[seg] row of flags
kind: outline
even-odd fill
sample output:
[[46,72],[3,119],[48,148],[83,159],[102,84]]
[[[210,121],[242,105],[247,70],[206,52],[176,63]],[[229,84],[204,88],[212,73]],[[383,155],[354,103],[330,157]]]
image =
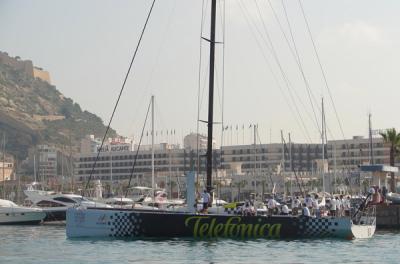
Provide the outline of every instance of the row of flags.
[[[162,137],[163,133],[165,135],[176,135],[176,130],[174,129],[170,129],[172,130],[165,130],[155,131],[155,134],[156,136],[161,135]],[[228,126],[224,126],[223,128],[224,132],[226,130],[233,130],[235,127],[235,125],[226,125]],[[251,124],[247,127],[250,128],[254,127],[258,128],[258,124]],[[146,134],[146,136],[151,136],[152,134],[152,132],[151,131],[147,131]],[[243,123],[242,128],[243,131],[245,129],[245,125]],[[236,125],[236,130],[239,130],[239,125]]]
[[[227,125],[229,126],[224,126],[223,129],[223,131],[228,130],[233,130],[235,127],[235,125]],[[254,127],[258,128],[258,124],[251,124],[247,127],[250,128]],[[245,125],[243,123],[242,128],[243,131],[245,129]],[[239,125],[236,125],[236,130],[239,130]]]
[[[167,130],[155,131],[155,134],[156,136],[161,135],[162,137],[163,133],[168,136],[169,135],[176,135],[176,133],[175,129],[171,130],[173,129],[169,130],[171,131]],[[147,131],[146,134],[146,136],[152,135],[152,131]]]

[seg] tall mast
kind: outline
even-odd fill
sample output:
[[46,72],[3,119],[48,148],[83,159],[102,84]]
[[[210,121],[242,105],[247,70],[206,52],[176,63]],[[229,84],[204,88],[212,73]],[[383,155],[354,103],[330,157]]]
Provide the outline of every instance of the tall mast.
[[282,158],[281,162],[282,168],[281,166],[281,171],[283,178],[283,183],[284,197],[286,197],[286,191],[285,180],[286,182],[285,173],[285,146],[283,134],[283,132],[281,129],[281,136],[282,152]]
[[373,147],[372,132],[371,117],[371,113],[369,113],[369,136],[370,158],[370,164],[373,165],[374,163]]
[[3,199],[7,198],[6,197],[6,190],[5,192],[6,187],[5,170],[5,132],[3,132],[3,165],[2,169],[3,177]]
[[35,151],[33,158],[34,172],[34,182],[37,182],[36,167],[36,148]]
[[325,176],[324,172],[325,154],[325,145],[324,147],[325,141],[325,135],[324,131],[325,123],[324,103],[323,97],[322,99],[322,127],[321,131],[322,149],[322,181],[323,193],[325,193]]
[[216,17],[216,0],[212,0],[211,5],[211,20],[210,37],[210,41],[209,39],[210,44],[209,81],[209,91],[208,114],[208,120],[207,155],[207,178],[206,187],[208,192],[211,192],[212,188],[212,151],[213,129],[213,108],[214,86],[214,73],[215,51],[215,39]]
[[257,185],[256,168],[257,157],[256,140],[256,128],[257,130],[256,124],[253,125],[254,133],[254,159],[253,174],[254,182],[254,186],[255,196],[257,193]]
[[152,130],[151,147],[151,152],[152,158],[151,162],[152,166],[152,194],[153,204],[155,200],[153,199],[155,198],[154,195],[154,175],[154,95],[151,96],[152,114]]
[[293,166],[292,155],[292,148],[291,135],[290,133],[288,134],[289,140],[289,165],[290,175],[289,173],[290,177],[290,194],[292,198],[293,196],[293,183],[292,185],[293,180],[292,176],[293,172],[293,168],[292,164]]

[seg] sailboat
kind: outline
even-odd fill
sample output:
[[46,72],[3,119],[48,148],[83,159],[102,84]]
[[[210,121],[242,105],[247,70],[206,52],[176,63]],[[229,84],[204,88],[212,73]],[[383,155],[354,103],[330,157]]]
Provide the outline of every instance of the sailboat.
[[[279,215],[266,216],[262,215],[244,215],[228,210],[222,213],[208,214],[196,213],[194,206],[194,172],[187,174],[187,208],[184,212],[168,211],[123,209],[117,208],[95,208],[80,206],[67,209],[66,234],[68,238],[85,237],[117,237],[132,238],[155,237],[173,238],[178,237],[211,238],[221,237],[230,238],[269,238],[278,239],[282,238],[333,237],[347,239],[371,237],[375,231],[375,216],[361,211],[358,212],[357,217],[352,218],[324,217],[315,218],[303,216]],[[211,193],[213,189],[212,180],[212,153],[213,119],[214,72],[215,50],[216,13],[216,0],[211,0],[211,26],[209,42],[210,46],[209,79],[209,94],[208,111],[207,172],[206,191]]]

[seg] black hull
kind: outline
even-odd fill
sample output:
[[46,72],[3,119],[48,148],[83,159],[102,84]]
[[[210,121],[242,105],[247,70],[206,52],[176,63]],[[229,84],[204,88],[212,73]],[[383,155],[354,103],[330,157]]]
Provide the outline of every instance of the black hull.
[[328,237],[353,238],[350,219],[338,218],[317,218],[286,216],[254,216],[193,214],[185,213],[111,209],[82,209],[70,208],[67,212],[67,237],[99,237],[144,238],[173,238],[177,237],[210,238],[225,238],[254,239],[261,238],[276,239],[317,237],[321,238]]
[[41,220],[34,220],[32,221],[28,221],[12,222],[0,223],[0,225],[37,225],[41,223],[43,221]]
[[46,211],[46,216],[43,221],[46,222],[61,221],[65,221],[66,219],[66,210],[64,211]]

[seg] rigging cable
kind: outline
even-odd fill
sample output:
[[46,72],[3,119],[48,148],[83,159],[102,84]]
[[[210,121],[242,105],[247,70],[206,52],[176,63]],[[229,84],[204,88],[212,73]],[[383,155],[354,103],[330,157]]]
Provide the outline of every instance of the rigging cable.
[[[222,55],[222,85],[221,112],[221,143],[220,141],[221,147],[221,161],[222,159],[222,155],[223,151],[222,150],[224,135],[224,103],[225,83],[225,43],[226,39],[225,37],[226,29],[225,31],[226,22],[225,24],[226,18],[225,20],[226,15],[225,10],[225,0],[223,0],[223,6],[222,8],[220,7],[219,10],[223,9],[223,13],[219,16],[223,18],[221,24],[222,22],[222,41],[223,47],[222,45],[223,50]],[[220,5],[220,1],[219,4]]]
[[[294,49],[295,55],[297,58],[297,64],[301,73],[303,80],[305,84],[309,101],[315,118],[316,125],[319,129],[319,125],[317,115],[314,107],[313,100],[316,101],[311,89],[307,78],[306,78],[304,70],[299,53],[297,47],[294,37],[292,29],[288,16],[286,7],[284,3],[284,0],[281,0],[286,20],[289,30]],[[270,5],[272,9],[272,6],[270,0],[268,0],[270,4]]]
[[[204,4],[204,0],[202,2],[202,4],[201,23],[200,28],[199,47],[199,67],[198,78],[198,82],[197,109],[197,120],[196,124],[197,148],[197,162],[196,166],[197,168],[196,179],[197,193],[198,191],[199,181],[200,167],[200,163],[199,142],[199,132],[200,112],[200,105],[202,100],[200,100],[201,86],[201,77],[202,57],[202,38],[204,23],[204,18],[205,14],[204,10],[205,6]],[[207,2],[206,6],[208,4],[208,0]]]
[[115,113],[126,84],[129,75],[134,61],[139,48],[146,28],[151,14],[156,0],[153,0],[144,25],[139,39],[133,55],[127,72],[126,74],[121,88],[116,102],[113,110],[108,124],[105,132],[99,149],[98,148],[97,156],[94,163],[85,187],[84,192],[88,189],[90,181],[91,181],[94,171],[106,138],[112,122]]
[[[314,39],[312,34],[304,8],[301,0],[298,0],[299,5],[306,25],[309,36],[313,46],[314,52],[316,56],[323,78],[326,87],[328,92],[328,94],[334,110],[335,116],[339,125],[340,130],[342,135],[342,137],[345,141],[345,137],[341,121],[340,120],[333,98],[327,79],[324,68],[323,68]],[[350,156],[350,152],[348,142],[345,143],[348,157]],[[348,167],[348,170],[350,170],[350,167]]]
[[[286,17],[286,21],[289,27],[290,32],[291,34],[291,38],[295,48],[296,52],[296,55],[294,50],[291,46],[288,38],[277,14],[270,0],[268,0],[269,5],[277,22],[286,42],[293,57],[294,58],[299,69],[302,74],[304,82],[305,82],[310,101],[312,105],[312,102],[310,97],[310,93],[314,102],[317,102],[313,93],[309,85],[309,83],[305,76],[304,71],[297,48],[292,31],[292,30],[288,17],[286,9],[286,7],[284,4],[283,0],[281,0],[284,11]],[[315,117],[317,128],[318,133],[321,133],[320,130],[318,122],[318,118]],[[331,131],[329,127],[327,127],[327,129],[331,138],[334,139],[333,133]],[[319,108],[317,103],[316,104],[316,108],[321,112]],[[315,112],[313,107],[314,116],[316,116]]]
[[[160,44],[156,53],[155,60],[151,68],[146,84],[143,88],[144,88],[143,92],[136,98],[140,98],[139,103],[137,103],[135,108],[133,109],[132,113],[138,113],[139,109],[144,109],[147,96],[153,94],[153,87],[150,85],[152,82],[154,74],[157,72],[160,61],[161,53],[167,44],[167,36],[170,31],[171,25],[173,22],[173,18],[176,8],[176,4],[177,0],[175,0],[168,16],[166,20],[165,27],[163,34],[161,37],[159,42]],[[140,125],[140,120],[139,122],[135,121],[140,119],[134,117],[129,129],[131,130],[138,125]]]
[[[128,185],[125,194],[125,198],[127,197],[131,182],[134,171],[136,165],[139,152],[143,137],[144,133],[144,129],[145,129],[148,117],[148,115],[150,111],[150,107],[152,103],[152,100],[150,100],[150,102],[148,106],[146,115],[145,120],[143,125],[139,142],[135,155],[134,160],[130,173]],[[154,193],[154,190],[153,191]]]
[[313,46],[314,52],[316,56],[323,78],[326,87],[333,107],[336,118],[338,122],[339,126],[343,139],[345,139],[345,138],[341,122],[335,105],[331,91],[329,86],[328,83],[324,68],[323,67],[318,52],[308,21],[304,10],[303,5],[301,0],[298,0],[303,17],[307,28],[307,30]]
[[[275,49],[269,33],[262,17],[259,12],[259,14],[260,18],[263,24],[263,25],[267,38],[268,41],[266,41],[261,32],[254,21],[252,21],[253,24],[259,34],[260,34],[261,38],[268,48],[274,59],[279,69],[283,79],[285,83],[285,85],[288,90],[289,94],[296,109],[296,111],[307,134],[309,141],[311,141],[307,127],[306,127],[302,116],[301,115],[295,100],[291,91],[292,90],[302,105],[304,105],[301,99],[294,89],[283,68],[276,51]],[[246,13],[249,13],[248,9]]]
[[[268,0],[270,7],[273,12],[274,16],[277,21],[282,32],[291,52],[295,59],[301,73],[307,89],[308,95],[316,121],[317,126],[317,130],[321,133],[319,128],[318,119],[316,116],[312,99],[316,102],[317,102],[317,101],[311,89],[308,81],[306,78],[302,64],[294,37],[292,29],[287,12],[287,10],[283,0],[281,0],[282,5],[284,12],[286,20],[290,33],[292,42],[294,47],[294,52],[290,45],[287,37],[285,33],[273,6],[270,0]],[[331,131],[329,127],[327,127],[327,129],[331,138],[334,139],[333,133]],[[319,108],[317,103],[316,103],[316,107],[319,111],[319,113],[321,113],[321,109]]]
[[[297,183],[300,191],[303,197],[305,197],[304,194],[304,190],[303,192],[304,187],[304,183],[302,178],[300,178],[300,181],[298,176],[296,172],[296,171],[292,165],[292,172],[294,173],[296,180]],[[283,137],[282,141],[283,139],[284,151],[285,153],[289,153],[289,149],[288,149],[286,141],[285,141]]]
[[[287,75],[283,69],[282,63],[280,61],[278,55],[274,46],[270,35],[265,22],[261,14],[261,11],[258,4],[256,0],[254,0],[258,13],[258,15],[262,23],[263,28],[267,37],[268,42],[268,44],[262,36],[262,38],[267,47],[269,48],[279,68],[286,85],[288,89],[290,94],[291,94],[290,89],[294,91],[293,92],[302,106],[308,116],[310,116],[310,115],[307,110],[305,105],[296,91],[291,83]],[[316,117],[315,112],[313,106],[312,108],[315,118],[314,120],[311,116],[310,118],[312,121],[316,121],[317,126],[318,128],[318,120]],[[259,29],[255,26],[259,33],[261,37],[262,35]],[[295,105],[296,109],[299,113],[297,105]],[[292,101],[295,103],[295,101],[292,97]],[[313,105],[311,101],[311,103],[312,107]],[[307,92],[309,93],[308,89]],[[297,114],[300,115],[300,113]],[[290,44],[289,47],[290,49]]]
[[[311,138],[310,138],[308,130],[301,115],[295,100],[291,91],[291,86],[281,65],[279,60],[276,55],[271,49],[272,48],[267,45],[275,60],[278,65],[279,68],[283,78],[285,82],[285,85],[287,89],[290,96],[292,102],[296,110],[296,111],[293,110],[284,94],[283,90],[272,69],[272,67],[265,55],[261,46],[258,40],[253,31],[251,31],[259,47],[262,52],[264,59],[268,66],[271,72],[271,73],[282,93],[284,95],[285,101],[291,110],[291,111],[294,116],[298,115],[298,120],[296,117],[295,120],[299,123],[300,121],[300,128],[301,128],[304,135],[308,140],[310,142],[311,142]],[[251,28],[251,24],[247,14],[246,13],[242,5],[238,2],[240,8],[243,13],[246,20]],[[256,29],[261,36],[263,36],[262,35],[259,29],[255,26]],[[264,38],[262,38],[265,43],[267,44]],[[296,94],[298,98],[299,101],[301,101],[297,94]],[[254,25],[254,21],[250,21],[253,22]]]

